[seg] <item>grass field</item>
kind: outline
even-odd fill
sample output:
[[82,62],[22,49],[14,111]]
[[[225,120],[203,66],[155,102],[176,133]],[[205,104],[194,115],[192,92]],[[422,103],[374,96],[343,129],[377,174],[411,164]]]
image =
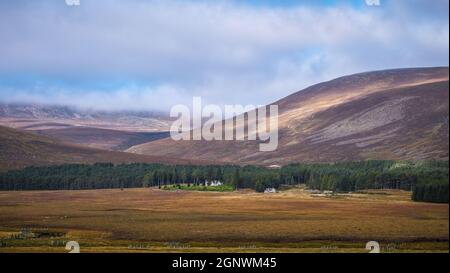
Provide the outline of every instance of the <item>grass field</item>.
[[[295,188],[273,194],[259,194],[252,191],[216,192],[178,191],[147,189],[68,191],[0,192],[0,252],[66,252],[64,246],[67,241],[75,240],[80,244],[81,252],[365,252],[366,241],[374,240],[380,242],[381,252],[449,252],[449,204],[417,203],[410,201],[410,193],[402,191],[368,191],[364,193],[323,196],[314,196],[301,189]],[[40,235],[21,238],[18,234],[25,228]]]

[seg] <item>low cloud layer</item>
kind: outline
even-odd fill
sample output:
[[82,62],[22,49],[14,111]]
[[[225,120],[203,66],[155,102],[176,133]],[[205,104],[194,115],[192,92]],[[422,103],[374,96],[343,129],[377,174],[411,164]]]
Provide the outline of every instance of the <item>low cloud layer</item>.
[[68,6],[62,1],[33,1],[19,0],[0,2],[0,100],[10,102],[32,102],[65,104],[105,110],[165,110],[176,103],[189,103],[193,96],[202,96],[205,102],[220,104],[267,104],[314,83],[348,74],[379,69],[425,66],[448,66],[449,35],[448,18],[448,0],[381,1],[381,6],[375,7],[354,4],[358,1],[350,1],[345,4],[313,4],[309,1],[285,5],[257,5],[242,1],[157,1],[81,0],[81,6]]

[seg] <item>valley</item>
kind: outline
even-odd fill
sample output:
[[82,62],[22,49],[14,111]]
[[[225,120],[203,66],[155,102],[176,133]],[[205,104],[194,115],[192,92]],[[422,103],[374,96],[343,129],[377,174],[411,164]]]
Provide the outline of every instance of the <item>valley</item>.
[[[60,106],[0,104],[0,186],[4,191],[0,191],[0,252],[66,252],[64,245],[69,241],[78,241],[82,252],[284,252],[367,252],[364,245],[369,241],[379,241],[382,252],[448,252],[449,241],[448,194],[448,94],[448,67],[436,67],[377,71],[351,75],[315,85],[273,103],[279,106],[279,148],[272,152],[259,152],[259,141],[173,141],[167,132],[172,120],[162,113],[117,112],[113,113],[82,111]],[[206,186],[207,181],[222,181],[220,187]]]
[[[47,158],[48,148],[41,151],[43,142],[65,143],[71,146],[102,150],[88,153],[124,152],[107,158],[113,162],[147,162],[150,156],[152,162],[173,162],[178,161],[200,162],[204,164],[248,164],[264,166],[289,164],[299,162],[305,163],[371,160],[448,160],[449,72],[447,67],[384,70],[355,74],[314,85],[273,103],[279,107],[278,124],[278,148],[271,152],[260,152],[258,141],[205,141],[176,141],[171,138],[168,131],[172,122],[167,113],[141,112],[98,112],[59,106],[0,104],[0,125],[15,129],[14,134],[32,134],[34,140],[18,145],[33,150],[32,154],[17,151],[15,156],[8,156],[10,147],[6,139],[0,149],[3,153],[0,169],[7,169],[11,166],[23,167],[32,164],[43,165],[65,163],[86,163],[105,162],[103,157],[85,157],[73,154],[69,160],[62,156],[57,159]],[[20,157],[28,157],[29,164],[22,163]],[[194,129],[191,134],[199,134],[198,129]],[[248,127],[244,124],[244,130],[248,135]],[[17,137],[17,142],[28,137]],[[2,131],[11,130],[1,126]],[[37,141],[41,137],[46,141]],[[243,114],[248,121],[248,114]]]
[[[287,272],[308,267],[329,271],[357,269],[387,271],[382,257],[397,263],[402,270],[417,269],[419,265],[441,267],[449,253],[449,113],[449,0],[390,1],[386,0],[315,0],[123,1],[73,0],[43,1],[0,1],[0,258],[16,271],[23,265],[61,270],[111,265],[117,270],[129,272],[134,267],[153,272]],[[93,256],[95,263],[71,262],[73,255],[37,256],[37,264],[26,257],[14,262],[12,253],[80,253],[149,253],[153,255],[131,255],[132,263],[104,255],[105,261]],[[420,255],[399,258],[371,253],[441,253],[429,263]],[[299,255],[303,253],[363,253],[357,257],[338,255]],[[63,267],[54,265],[55,260],[63,261]],[[354,264],[364,259],[363,268]]]

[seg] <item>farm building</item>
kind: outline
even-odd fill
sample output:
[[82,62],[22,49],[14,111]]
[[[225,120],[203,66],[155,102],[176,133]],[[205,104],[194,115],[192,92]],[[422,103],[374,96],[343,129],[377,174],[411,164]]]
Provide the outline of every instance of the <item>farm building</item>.
[[219,181],[214,181],[208,182],[210,181],[205,181],[205,186],[211,186],[216,187],[214,186],[219,186],[223,185],[223,183]]
[[277,192],[275,188],[266,188],[264,191],[264,193],[276,193]]

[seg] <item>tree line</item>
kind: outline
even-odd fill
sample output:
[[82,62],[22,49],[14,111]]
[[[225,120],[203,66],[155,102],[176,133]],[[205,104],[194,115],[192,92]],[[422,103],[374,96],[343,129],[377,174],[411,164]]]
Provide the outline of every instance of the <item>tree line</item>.
[[412,200],[417,201],[431,202],[438,203],[449,203],[449,185],[447,184],[425,184],[423,185],[417,185],[413,190],[412,196]]
[[400,189],[413,191],[413,201],[448,202],[448,175],[449,165],[448,161],[425,161],[415,162],[376,160],[374,161],[344,162],[325,164],[292,164],[275,169],[256,166],[214,165],[201,166],[193,165],[179,165],[145,164],[140,163],[115,165],[111,163],[97,163],[92,165],[82,164],[71,164],[42,167],[30,167],[20,170],[12,170],[0,174],[0,190],[69,190],[115,188],[160,187],[165,185],[180,184],[204,185],[206,181],[218,180],[231,185],[235,188],[251,188],[261,192],[268,188],[278,188],[282,185],[289,185],[306,184],[310,189],[329,190],[340,192],[350,192],[367,189]]

